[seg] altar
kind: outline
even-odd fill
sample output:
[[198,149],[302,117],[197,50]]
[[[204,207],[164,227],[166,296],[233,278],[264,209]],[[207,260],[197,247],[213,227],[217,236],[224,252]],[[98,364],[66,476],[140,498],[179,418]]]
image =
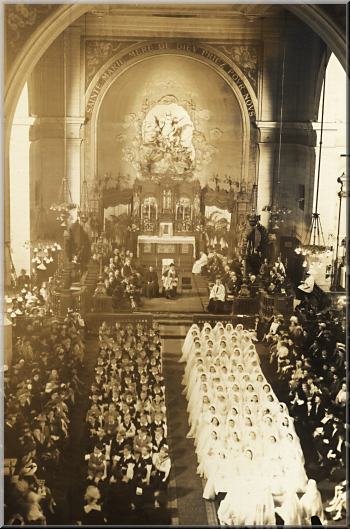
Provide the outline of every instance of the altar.
[[173,259],[178,268],[187,268],[191,267],[196,257],[196,240],[194,236],[177,235],[169,236],[145,235],[139,235],[137,241],[137,257],[146,265],[152,265],[156,267],[161,266],[163,259]]

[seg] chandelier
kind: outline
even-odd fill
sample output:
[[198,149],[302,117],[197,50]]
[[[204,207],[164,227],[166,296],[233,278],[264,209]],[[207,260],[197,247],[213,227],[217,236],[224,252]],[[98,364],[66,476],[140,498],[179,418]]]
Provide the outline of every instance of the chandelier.
[[269,222],[272,226],[271,225],[272,230],[277,230],[280,228],[280,224],[285,222],[285,220],[286,216],[291,214],[292,210],[288,208],[281,206],[283,207],[278,207],[274,205],[270,206],[263,206],[262,211],[266,211],[271,213],[270,214]]
[[78,214],[81,221],[84,224],[88,221],[91,216],[92,213],[89,200],[88,184],[85,176],[84,174],[84,179],[82,184],[82,188],[81,205]]
[[23,247],[28,250],[28,249],[32,249],[33,255],[32,260],[32,264],[39,270],[46,270],[49,265],[55,261],[56,258],[58,263],[60,259],[60,254],[59,252],[63,249],[59,243],[47,241],[47,242],[42,241],[38,242],[25,241]]
[[50,206],[50,210],[57,213],[56,220],[60,222],[60,227],[66,228],[72,210],[77,209],[77,204],[74,204],[71,195],[67,179],[65,176],[62,181],[59,197],[59,203],[54,203]]
[[77,209],[77,204],[74,204],[72,198],[67,175],[67,96],[66,92],[67,88],[67,73],[66,71],[67,67],[66,54],[67,56],[66,47],[66,40],[65,37],[63,42],[64,46],[64,53],[63,70],[64,78],[63,82],[64,88],[64,144],[63,177],[59,194],[59,199],[57,203],[53,203],[50,207],[50,210],[57,213],[56,221],[59,221],[62,228],[66,228],[72,210]]
[[[318,205],[320,181],[321,169],[321,160],[323,140],[324,118],[325,95],[326,83],[326,60],[325,58],[323,82],[323,88],[321,108],[321,121],[320,132],[319,151],[318,166],[316,186],[316,191],[314,212],[312,213],[311,224],[304,240],[303,243],[294,250],[297,255],[303,255],[304,257],[308,256],[312,260],[316,261],[319,260],[320,256],[327,253],[328,254],[332,251],[332,247],[326,245],[321,223],[320,214],[318,211]],[[304,259],[303,267],[307,267],[307,261]]]

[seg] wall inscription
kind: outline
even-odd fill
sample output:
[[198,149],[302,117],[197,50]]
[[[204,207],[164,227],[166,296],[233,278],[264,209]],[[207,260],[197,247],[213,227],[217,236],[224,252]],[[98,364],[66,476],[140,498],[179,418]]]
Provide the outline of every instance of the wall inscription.
[[234,69],[220,56],[213,51],[200,44],[193,43],[166,41],[168,42],[153,42],[140,44],[139,46],[120,55],[106,70],[101,76],[91,91],[87,104],[86,111],[87,115],[91,115],[100,92],[109,79],[119,70],[127,66],[128,62],[149,54],[169,51],[187,53],[190,55],[196,55],[203,58],[212,63],[218,68],[222,70],[236,85],[240,91],[244,100],[251,121],[256,120],[256,114],[253,102],[248,89],[242,79]]

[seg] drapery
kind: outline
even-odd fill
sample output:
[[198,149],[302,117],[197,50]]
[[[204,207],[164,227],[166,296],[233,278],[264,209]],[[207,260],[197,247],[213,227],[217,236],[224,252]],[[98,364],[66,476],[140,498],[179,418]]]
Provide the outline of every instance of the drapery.
[[204,204],[207,206],[215,206],[221,209],[226,209],[232,213],[233,206],[235,199],[235,194],[232,192],[223,190],[219,191],[210,189],[207,189],[204,194]]
[[106,208],[116,206],[120,204],[127,204],[131,203],[132,199],[133,193],[132,189],[109,188],[103,191],[103,207]]

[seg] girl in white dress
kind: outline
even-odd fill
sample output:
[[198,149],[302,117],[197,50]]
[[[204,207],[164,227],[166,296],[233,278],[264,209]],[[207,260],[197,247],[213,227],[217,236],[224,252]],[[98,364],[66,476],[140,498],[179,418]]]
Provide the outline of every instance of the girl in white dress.
[[277,426],[271,415],[265,415],[262,420],[262,421],[260,425],[260,430],[263,436],[263,437],[268,438],[272,436],[276,438],[276,439],[279,437],[278,434],[279,431]]
[[288,433],[283,441],[281,441],[283,448],[286,452],[283,460],[286,479],[286,488],[288,484],[298,492],[303,492],[305,491],[308,479],[304,466],[304,458],[300,446],[300,442],[295,439],[292,434]]
[[274,496],[281,496],[285,491],[285,478],[283,470],[283,455],[281,452],[281,448],[275,435],[271,435],[264,438],[263,447],[264,454],[263,456],[264,468],[263,475],[268,476],[270,489]]
[[203,420],[204,414],[208,413],[211,404],[210,399],[207,393],[202,396],[202,401],[196,402],[194,403],[192,413],[190,414],[190,418],[189,423],[191,427],[187,435],[187,438],[191,438],[197,436],[198,429]]
[[[214,499],[218,492],[228,492],[219,509],[221,522],[235,525],[275,524],[272,494],[280,504],[280,512],[285,521],[297,521],[300,514],[295,491],[305,491],[307,479],[304,467],[304,460],[299,440],[295,433],[293,421],[285,404],[280,403],[261,370],[259,356],[248,332],[239,323],[234,331],[229,324],[225,327],[219,322],[213,330],[207,325],[201,332],[201,343],[196,332],[192,337],[193,342],[187,360],[184,377],[184,393],[187,397],[190,429],[188,436],[193,436],[198,462],[198,472],[207,479],[203,498]],[[283,495],[291,488],[293,492],[287,496]]]
[[288,487],[282,497],[281,506],[277,507],[276,511],[283,520],[285,525],[294,526],[300,526],[302,522],[302,509],[297,495],[293,488]]
[[214,337],[214,335],[213,330],[211,326],[207,321],[206,323],[204,323],[201,333],[201,334],[202,339],[204,336],[211,336],[213,339]]
[[207,434],[210,427],[214,418],[218,419],[217,418],[216,410],[214,405],[209,406],[209,410],[202,415],[202,423],[198,426],[197,431],[197,435],[195,439],[195,445],[196,447],[195,452],[198,454],[202,449],[205,442],[207,438]]
[[184,343],[182,347],[182,355],[179,361],[180,362],[186,362],[188,358],[188,355],[193,343],[195,337],[199,337],[200,335],[200,331],[198,325],[194,324],[190,327],[190,328],[185,338]]
[[223,442],[218,433],[214,428],[210,432],[205,444],[202,449],[201,453],[198,454],[199,460],[199,464],[197,468],[197,472],[201,477],[205,477],[207,479],[214,476],[217,468],[221,452],[224,452],[224,447]]
[[303,525],[311,525],[311,516],[318,516],[322,524],[326,524],[326,520],[324,514],[322,498],[317,486],[315,479],[309,479],[307,485],[306,490],[304,494],[300,499],[300,503],[302,510],[302,521]]
[[270,525],[275,524],[274,507],[273,499],[271,493],[264,482],[262,483],[258,473],[258,463],[253,457],[253,453],[249,450],[245,450],[243,459],[241,458],[239,475],[232,478],[230,489],[225,498],[220,504],[218,511],[219,520],[221,525],[236,525],[241,526]]

